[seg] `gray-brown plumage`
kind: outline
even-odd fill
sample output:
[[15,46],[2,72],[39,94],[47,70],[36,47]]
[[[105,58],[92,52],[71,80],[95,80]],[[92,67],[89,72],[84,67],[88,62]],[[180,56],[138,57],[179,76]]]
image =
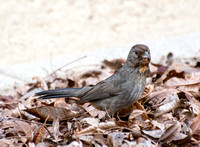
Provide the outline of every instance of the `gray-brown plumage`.
[[116,112],[127,107],[131,105],[139,99],[145,87],[146,75],[149,69],[149,63],[151,58],[150,56],[150,52],[147,46],[142,44],[138,44],[133,46],[129,53],[129,54],[125,63],[116,73],[106,79],[91,87],[75,88],[71,88],[52,90],[43,91],[35,94],[43,99],[55,98],[68,97],[77,97],[81,99],[77,103],[80,103],[90,102],[98,108],[102,110],[107,111],[109,115],[113,116]]

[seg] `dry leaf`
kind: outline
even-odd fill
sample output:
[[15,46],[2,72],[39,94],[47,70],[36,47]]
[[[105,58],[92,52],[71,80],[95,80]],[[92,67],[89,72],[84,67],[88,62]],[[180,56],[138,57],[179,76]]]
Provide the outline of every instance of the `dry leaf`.
[[[54,139],[57,143],[58,142],[58,138],[60,134],[59,129],[60,126],[59,125],[60,122],[58,118],[57,118],[53,120],[53,133]],[[46,118],[46,120],[47,120],[47,119]]]
[[98,127],[98,125],[92,125],[94,126],[90,126],[85,129],[80,131],[79,133],[78,131],[78,135],[88,134],[92,133],[96,131]]
[[103,63],[106,67],[110,68],[115,71],[118,71],[122,66],[125,62],[125,60],[123,59],[113,59],[115,60],[107,61],[109,60],[104,60]]
[[40,106],[42,107],[38,107],[24,110],[25,111],[44,120],[49,116],[49,121],[53,121],[55,119],[64,120],[68,120],[72,118],[77,116],[79,113],[72,111],[69,109],[55,107],[49,106]]
[[25,122],[18,120],[4,120],[2,125],[1,128],[1,129],[5,129],[3,130],[10,128],[14,128],[13,132],[11,133],[15,133],[23,135],[30,137],[32,132],[31,127],[27,122]]
[[168,80],[174,77],[179,78],[185,79],[185,75],[184,71],[178,72],[176,70],[172,70],[168,72],[165,79],[163,79],[163,83],[167,82]]
[[180,100],[179,99],[178,95],[176,93],[172,93],[174,94],[170,95],[164,99],[164,101],[159,104],[160,106],[159,105],[154,113],[154,116],[157,117],[174,109],[178,106]]
[[105,122],[107,123],[102,122],[97,125],[89,126],[89,127],[85,129],[80,131],[80,132],[77,133],[78,135],[89,134],[94,132],[98,130],[98,131],[103,130],[112,129],[110,128],[116,127],[116,126],[115,122]]
[[142,99],[148,96],[149,95],[150,95],[154,88],[154,85],[150,84],[146,86],[143,93],[142,94],[142,95],[140,99]]
[[126,136],[122,133],[111,133],[108,135],[108,139],[110,143],[110,146],[116,147],[120,147],[121,146],[123,141],[125,137]]
[[14,98],[15,97],[11,96],[0,95],[0,102],[10,102],[14,100]]
[[146,139],[142,137],[141,137],[137,139],[137,145],[135,146],[144,147],[157,147],[151,143],[151,141]]
[[41,127],[38,133],[35,137],[36,137],[34,141],[36,145],[37,144],[40,142],[41,142],[43,133],[44,133],[44,126],[45,126],[47,121],[49,117],[48,115],[46,119],[45,120],[45,121]]
[[180,92],[178,90],[170,88],[168,89],[169,88],[165,88],[165,89],[161,87],[158,87],[154,89],[156,90],[152,92],[147,98],[146,103],[149,103],[151,105],[155,105],[159,104],[167,97],[173,94],[174,93]]
[[194,119],[191,125],[192,133],[193,134],[195,138],[199,140],[200,138],[200,112]]
[[48,88],[47,84],[43,78],[36,76],[38,77],[33,77],[34,80],[37,80],[37,83],[40,83],[42,88],[44,89],[42,90],[48,90]]
[[91,135],[82,135],[78,138],[80,138],[80,140],[89,145],[94,144],[94,137]]
[[131,120],[137,117],[138,116],[143,114],[145,112],[143,110],[136,109],[134,110],[133,111],[130,115],[129,118],[129,120]]
[[177,133],[179,133],[181,129],[181,124],[177,121],[175,121],[173,125],[167,128],[160,138],[159,140],[164,143],[167,143],[168,144],[175,139]]
[[155,138],[153,139],[158,139],[162,136],[165,131],[163,130],[159,130],[161,129],[157,130],[142,130],[143,133],[149,136]]
[[86,104],[80,105],[93,117],[97,117],[97,115],[99,119],[103,118],[105,116],[106,112],[104,111],[99,110],[97,109],[89,103],[84,103]]
[[82,124],[86,123],[90,125],[98,125],[99,123],[99,119],[95,118],[87,117],[88,118],[84,118],[80,121]]

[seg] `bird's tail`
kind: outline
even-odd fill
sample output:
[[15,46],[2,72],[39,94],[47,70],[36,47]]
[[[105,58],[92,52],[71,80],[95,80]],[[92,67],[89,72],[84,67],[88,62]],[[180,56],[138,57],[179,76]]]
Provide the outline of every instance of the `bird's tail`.
[[36,93],[35,92],[35,96],[39,96],[40,99],[47,99],[56,98],[71,97],[80,97],[82,93],[83,92],[81,92],[83,88],[67,88],[65,89],[61,89],[51,90],[47,90]]

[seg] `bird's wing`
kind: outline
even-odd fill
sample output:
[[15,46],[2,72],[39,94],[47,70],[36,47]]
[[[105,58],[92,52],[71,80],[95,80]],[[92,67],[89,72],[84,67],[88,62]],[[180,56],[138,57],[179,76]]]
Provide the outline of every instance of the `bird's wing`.
[[103,99],[110,98],[120,94],[122,90],[121,89],[120,87],[115,85],[115,86],[109,82],[105,81],[103,81],[99,83],[89,90],[81,99],[81,100],[77,101],[80,103],[92,101]]

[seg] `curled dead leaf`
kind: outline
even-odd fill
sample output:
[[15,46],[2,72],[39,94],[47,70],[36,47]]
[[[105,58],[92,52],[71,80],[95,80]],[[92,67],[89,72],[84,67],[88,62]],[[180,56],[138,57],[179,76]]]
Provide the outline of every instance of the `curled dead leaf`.
[[164,99],[164,101],[160,103],[160,104],[156,109],[155,113],[154,114],[155,117],[157,117],[174,109],[177,107],[180,101],[178,96],[177,93],[172,93],[174,94],[170,95]]
[[97,130],[98,126],[96,125],[92,125],[94,126],[90,126],[85,129],[78,132],[77,135],[89,134],[95,132]]
[[156,92],[152,92],[148,97],[146,101],[146,103],[150,104],[152,109],[150,113],[151,114],[156,117],[157,117],[172,110],[178,106],[179,105],[179,101],[180,101],[178,96],[177,94],[178,90],[174,89],[163,89],[161,90]]
[[149,95],[150,95],[154,88],[154,85],[152,84],[150,84],[146,86],[143,93],[142,94],[141,98],[139,99],[142,99],[148,96]]
[[97,125],[90,126],[85,129],[82,130],[77,133],[77,135],[89,134],[94,132],[98,130],[105,130],[110,129],[114,127],[116,127],[116,126],[115,122],[102,122]]

